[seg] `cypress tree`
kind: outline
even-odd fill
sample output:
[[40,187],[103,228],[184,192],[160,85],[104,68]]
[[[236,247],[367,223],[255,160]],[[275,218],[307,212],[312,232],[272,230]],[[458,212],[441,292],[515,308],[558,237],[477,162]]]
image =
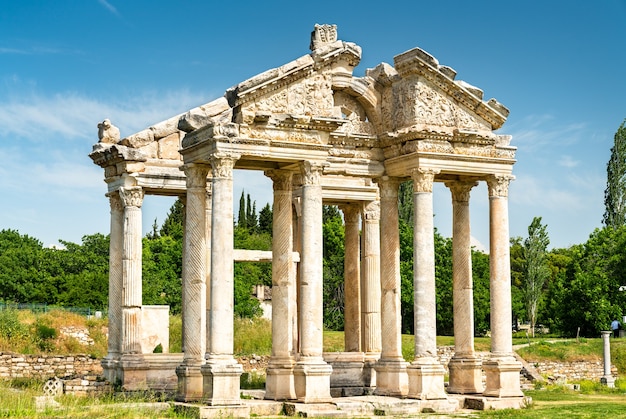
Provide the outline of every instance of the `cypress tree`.
[[607,226],[617,228],[626,224],[626,131],[625,120],[620,126],[614,136],[614,144],[611,150],[610,160],[607,164],[607,185],[605,191],[605,212],[603,218],[603,223]]

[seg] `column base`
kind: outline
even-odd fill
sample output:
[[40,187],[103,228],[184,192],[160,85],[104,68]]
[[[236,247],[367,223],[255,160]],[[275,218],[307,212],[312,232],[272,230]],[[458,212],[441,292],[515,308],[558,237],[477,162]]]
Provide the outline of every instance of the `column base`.
[[483,392],[484,388],[482,382],[482,361],[478,358],[471,356],[465,357],[453,357],[448,364],[449,374],[449,385],[447,389],[447,393],[466,394],[478,394]]
[[203,401],[212,406],[228,406],[241,404],[240,393],[240,378],[243,372],[243,368],[241,364],[237,363],[235,359],[231,357],[214,360],[209,359],[208,362],[201,367],[201,372],[203,376]]
[[407,372],[407,365],[409,364],[402,359],[382,359],[375,365],[376,375],[376,390],[374,391],[374,395],[400,397],[407,397],[409,390],[409,382]]
[[271,358],[266,371],[265,399],[270,400],[295,400],[296,396],[294,374],[294,368],[295,362],[292,358],[276,359]]
[[175,397],[176,401],[183,402],[198,401],[203,399],[203,389],[204,381],[201,369],[201,365],[183,365],[176,366],[176,373],[178,380],[177,393]]
[[609,388],[615,388],[615,377],[614,377],[610,375],[605,375],[600,378],[600,383],[608,387]]
[[512,355],[507,357],[495,358],[483,362],[483,368],[486,374],[486,388],[482,395],[490,397],[518,397],[523,396],[520,383],[520,373],[522,366]]
[[332,401],[330,390],[330,378],[332,371],[332,367],[325,362],[320,358],[308,359],[297,362],[294,368],[294,381],[297,400],[304,403],[326,403]]
[[409,391],[407,397],[422,400],[427,400],[448,399],[444,387],[444,377],[445,371],[442,365],[434,358],[421,358],[413,362],[407,367],[407,372],[409,380]]
[[113,384],[121,384],[121,372],[120,367],[119,354],[115,355],[108,354],[105,358],[102,359],[101,364],[103,371],[103,375],[105,379],[109,382]]
[[121,371],[121,378],[120,383],[123,389],[127,391],[139,391],[148,389],[147,380],[147,372],[149,368],[142,354],[125,354],[121,356],[119,363],[119,367]]

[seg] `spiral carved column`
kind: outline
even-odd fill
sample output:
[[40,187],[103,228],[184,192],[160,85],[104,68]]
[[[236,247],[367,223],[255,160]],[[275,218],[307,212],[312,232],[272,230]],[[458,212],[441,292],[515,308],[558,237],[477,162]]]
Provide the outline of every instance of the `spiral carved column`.
[[200,368],[204,361],[206,338],[206,259],[206,222],[205,218],[206,192],[206,180],[209,168],[201,165],[190,165],[185,168],[187,192],[186,198],[182,295],[183,301],[183,340],[185,344],[183,363],[175,370],[178,376],[178,391],[176,399],[180,401],[189,401],[200,400],[203,395],[203,379]]
[[280,170],[274,170],[264,173],[273,180],[273,217],[272,262],[272,354],[267,370],[266,391],[265,398],[275,400],[287,400],[296,398],[293,370],[295,364],[293,342],[293,327],[295,292],[295,273],[293,267],[293,223],[292,200],[292,172]]
[[380,243],[380,274],[382,294],[381,302],[382,344],[382,350],[381,357],[376,366],[377,378],[376,394],[402,397],[408,395],[408,378],[406,369],[407,365],[402,356],[401,337],[401,307],[400,296],[401,292],[398,205],[398,191],[400,179],[385,177],[378,180],[381,198]]

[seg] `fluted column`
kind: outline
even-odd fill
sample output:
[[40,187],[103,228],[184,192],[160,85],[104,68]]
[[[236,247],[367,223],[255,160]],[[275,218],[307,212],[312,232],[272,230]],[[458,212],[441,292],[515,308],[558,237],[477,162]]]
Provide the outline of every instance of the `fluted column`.
[[360,269],[360,250],[359,221],[361,212],[359,207],[354,204],[347,204],[340,207],[344,214],[345,230],[344,284],[344,347],[346,352],[361,352],[361,304]]
[[239,379],[243,371],[242,367],[233,357],[234,334],[233,325],[234,305],[233,222],[233,173],[234,165],[239,156],[219,153],[211,156],[212,174],[212,203],[211,244],[210,317],[207,321],[210,351],[207,355],[207,362],[201,368],[204,379],[204,400],[210,405],[233,405],[240,404]]
[[361,298],[362,302],[362,349],[368,358],[379,359],[382,345],[381,340],[381,294],[380,271],[380,201],[372,201],[365,204],[363,210],[363,247],[362,270],[361,274],[362,288]]
[[490,277],[491,327],[491,358],[483,363],[483,367],[486,373],[486,385],[483,395],[497,397],[514,397],[523,395],[520,389],[519,373],[522,365],[513,357],[512,342],[512,317],[511,294],[510,257],[508,207],[508,190],[509,184],[513,177],[509,175],[495,175],[487,179],[489,193],[490,223]]
[[272,264],[272,354],[267,369],[266,392],[264,398],[274,400],[287,400],[296,398],[293,370],[295,364],[293,346],[293,322],[296,296],[294,285],[295,278],[293,266],[293,222],[292,199],[292,173],[284,170],[273,170],[264,173],[273,180],[273,215]]
[[305,403],[314,402],[326,402],[330,400],[330,376],[332,369],[323,359],[323,288],[322,193],[321,181],[322,171],[322,164],[306,161],[301,164],[302,177],[304,182],[302,188],[302,214],[300,238],[301,242],[300,269],[300,307],[299,311],[300,327],[300,357],[294,369],[296,392],[297,399]]
[[400,179],[385,177],[378,180],[381,198],[380,203],[381,209],[380,232],[380,274],[382,294],[381,305],[381,312],[382,350],[381,357],[376,366],[377,376],[377,383],[376,394],[394,396],[406,396],[408,392],[408,378],[406,368],[407,364],[402,356],[401,337],[401,303],[400,299],[401,291],[400,262],[399,224],[398,213],[398,191]]
[[449,381],[448,392],[464,394],[480,393],[483,391],[481,361],[474,353],[474,326],[473,291],[469,202],[471,188],[478,184],[473,181],[453,181],[445,183],[452,193],[453,215],[453,247],[452,251],[453,267],[453,305],[455,353],[449,364]]
[[123,207],[120,196],[118,192],[107,194],[109,198],[111,211],[110,226],[109,269],[108,314],[108,352],[106,357],[102,361],[104,376],[110,382],[116,382],[121,378],[118,370],[121,350],[122,308],[122,298],[123,278],[122,261],[124,214]]
[[124,388],[131,390],[145,387],[145,366],[143,360],[141,342],[142,273],[142,214],[141,207],[144,197],[144,193],[141,187],[123,187],[119,189],[119,194],[124,207],[123,216],[122,273],[122,343],[121,348],[122,354],[123,384]]
[[200,368],[204,361],[206,341],[206,255],[206,222],[205,218],[206,194],[206,180],[209,169],[207,166],[193,164],[185,167],[187,194],[185,210],[185,225],[183,261],[182,297],[183,305],[183,340],[185,344],[183,363],[176,370],[178,377],[178,391],[176,399],[180,401],[200,400],[203,395],[203,379]]
[[445,398],[443,375],[445,371],[437,359],[436,336],[436,301],[434,243],[433,199],[432,192],[434,178],[437,171],[430,169],[415,169],[412,174],[414,191],[414,206],[415,210],[414,221],[414,317],[415,339],[415,359],[408,368],[409,380],[409,397],[421,399],[436,399]]

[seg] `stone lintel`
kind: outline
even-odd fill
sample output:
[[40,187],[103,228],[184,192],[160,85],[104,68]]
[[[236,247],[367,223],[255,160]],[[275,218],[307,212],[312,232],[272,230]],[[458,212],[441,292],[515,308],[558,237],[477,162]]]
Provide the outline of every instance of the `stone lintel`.
[[475,156],[451,155],[440,153],[419,152],[396,157],[386,160],[385,165],[387,171],[387,175],[392,176],[403,177],[413,169],[418,168],[438,170],[442,175],[447,174],[452,174],[477,178],[486,177],[492,175],[504,175],[511,174],[515,159],[504,159]]

